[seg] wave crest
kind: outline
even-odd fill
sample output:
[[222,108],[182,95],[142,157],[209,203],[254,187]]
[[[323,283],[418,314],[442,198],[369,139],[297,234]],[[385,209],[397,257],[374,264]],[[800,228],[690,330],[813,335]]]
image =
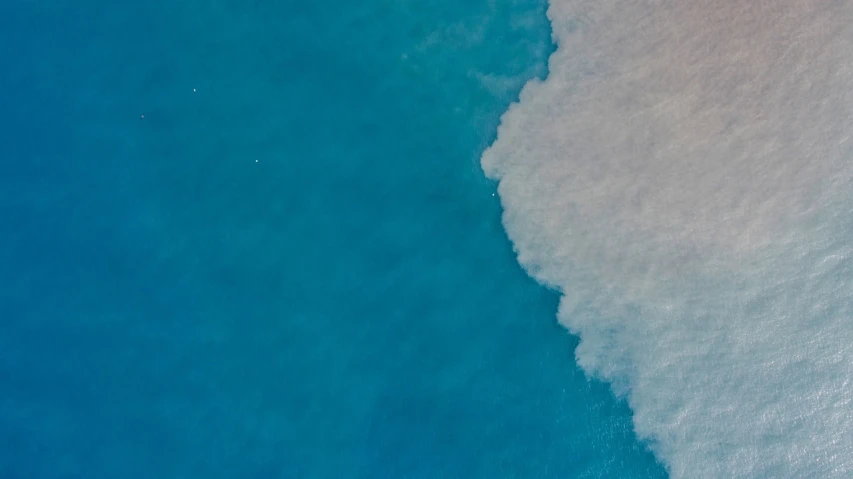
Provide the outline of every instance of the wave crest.
[[850,477],[853,473],[853,387],[853,222],[850,193],[853,178],[853,3],[834,0],[758,2],[743,0],[708,2],[552,0],[549,12],[558,48],[550,59],[548,80],[531,82],[503,118],[496,143],[483,154],[482,165],[488,176],[498,179],[505,225],[523,266],[537,279],[563,292],[558,319],[582,338],[576,354],[581,367],[612,382],[617,393],[626,394],[635,414],[635,426],[675,477]]

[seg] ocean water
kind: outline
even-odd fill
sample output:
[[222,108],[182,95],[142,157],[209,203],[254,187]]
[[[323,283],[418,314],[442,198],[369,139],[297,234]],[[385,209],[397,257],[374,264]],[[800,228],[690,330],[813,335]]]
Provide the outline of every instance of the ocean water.
[[853,192],[853,1],[747,1],[690,2],[553,0],[548,11],[558,48],[550,58],[548,80],[531,82],[503,119],[497,140],[482,157],[488,176],[499,180],[505,225],[527,272],[562,293],[558,319],[581,338],[575,357],[587,373],[608,380],[633,409],[635,428],[675,478],[853,478]]
[[606,477],[637,478],[666,477],[665,469],[635,435],[632,412],[606,383],[592,378],[575,363],[576,339],[554,320],[559,295],[538,285],[520,268],[503,227],[495,183],[483,176],[479,156],[495,137],[500,117],[528,79],[545,76],[545,59],[553,51],[544,0],[491,1],[239,2],[230,0],[169,2],[27,1],[0,2],[0,393],[0,478],[81,478]]

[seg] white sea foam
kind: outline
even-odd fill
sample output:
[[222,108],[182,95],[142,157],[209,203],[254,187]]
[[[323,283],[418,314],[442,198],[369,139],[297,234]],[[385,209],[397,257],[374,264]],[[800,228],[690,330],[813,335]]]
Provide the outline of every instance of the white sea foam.
[[549,12],[558,48],[550,59],[548,80],[530,82],[504,117],[496,143],[482,156],[484,171],[499,182],[505,224],[522,264],[533,276],[563,292],[559,321],[582,337],[576,359],[585,370],[612,382],[617,393],[626,395],[634,411],[635,428],[676,478],[804,478],[853,477],[853,154],[853,0],[552,0]]

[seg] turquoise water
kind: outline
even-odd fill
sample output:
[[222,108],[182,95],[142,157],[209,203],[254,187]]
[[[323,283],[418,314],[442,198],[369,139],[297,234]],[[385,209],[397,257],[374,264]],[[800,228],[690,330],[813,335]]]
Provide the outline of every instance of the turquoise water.
[[355,8],[351,2],[69,2],[38,3],[15,0],[0,5],[0,45],[5,45],[0,88],[0,269],[5,280],[0,293],[0,476],[13,478],[362,477],[665,477],[665,472],[633,434],[630,409],[613,397],[607,385],[588,380],[573,362],[574,339],[555,323],[556,296],[537,285],[520,269],[501,225],[494,184],[483,177],[478,157],[494,136],[499,118],[528,76],[542,75],[550,48],[544,1],[369,1]]

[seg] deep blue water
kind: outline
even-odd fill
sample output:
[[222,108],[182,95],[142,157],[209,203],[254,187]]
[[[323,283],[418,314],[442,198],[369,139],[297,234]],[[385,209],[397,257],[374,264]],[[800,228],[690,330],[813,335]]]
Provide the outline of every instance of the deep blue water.
[[612,397],[607,385],[587,379],[572,360],[576,341],[555,323],[556,295],[538,286],[521,271],[500,223],[500,205],[479,168],[479,154],[494,136],[499,117],[529,75],[543,74],[550,47],[544,1],[439,0],[343,2],[198,0],[137,2],[12,0],[0,3],[0,370],[0,478],[662,477],[666,474],[632,432],[630,409]]

